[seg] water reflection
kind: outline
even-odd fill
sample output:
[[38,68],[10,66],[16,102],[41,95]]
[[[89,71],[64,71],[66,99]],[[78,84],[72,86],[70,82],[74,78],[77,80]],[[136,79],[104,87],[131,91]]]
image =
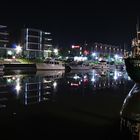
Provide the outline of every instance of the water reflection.
[[[123,86],[130,79],[125,71],[116,71],[118,70],[113,71],[93,70],[88,71],[71,71],[70,73],[66,73],[63,71],[39,71],[34,74],[16,74],[10,75],[6,74],[0,77],[0,115],[6,116],[11,116],[11,114],[17,117],[20,113],[22,117],[23,116],[27,116],[31,112],[38,112],[46,110],[47,114],[51,110],[53,105],[60,105],[57,109],[57,107],[53,110],[55,115],[59,112],[58,109],[62,106],[66,106],[64,110],[65,110],[70,118],[71,114],[68,110],[74,110],[74,113],[80,112],[85,115],[90,115],[91,120],[97,116],[98,123],[101,124],[101,120],[108,117],[113,112],[103,111],[110,106],[109,103],[112,104],[112,101],[110,102],[114,93],[113,92],[105,89],[118,88],[117,92],[120,91],[119,86]],[[96,96],[99,90],[102,93],[106,93],[103,95],[105,96],[100,95],[95,98],[94,94]],[[108,103],[104,110],[102,105],[106,105]],[[122,96],[121,93],[116,96]],[[76,105],[76,110],[81,110],[76,112],[75,109]],[[109,94],[105,94],[109,92],[112,92]],[[102,104],[99,102],[105,102]],[[51,109],[48,111],[47,113],[47,109]],[[73,116],[79,116],[74,114]],[[87,96],[90,94],[92,96]],[[75,106],[74,105],[75,102]]]
[[52,71],[47,71],[45,72],[41,72],[31,75],[4,75],[4,76],[0,78],[0,84],[1,88],[0,93],[0,108],[3,108],[9,105],[9,102],[13,101],[18,100],[20,104],[26,105],[33,104],[45,101],[47,101],[51,98],[52,94],[56,92],[57,86],[57,80],[63,77],[64,71],[58,71],[50,72]]
[[0,84],[1,88],[0,93],[0,108],[5,108],[8,104],[8,102],[12,100],[13,102],[18,99],[18,103],[25,105],[33,104],[42,102],[50,100],[53,98],[54,93],[56,93],[58,88],[58,80],[61,79],[59,82],[62,82],[61,86],[68,86],[68,87],[73,89],[78,88],[82,89],[83,87],[85,88],[87,87],[92,89],[93,90],[114,87],[118,85],[124,84],[125,80],[130,80],[126,73],[122,71],[107,71],[95,70],[91,70],[89,71],[72,71],[69,73],[64,74],[64,71],[47,71],[43,72],[39,71],[35,73],[37,74],[23,75],[18,74],[16,75],[5,75],[1,77],[0,78]]
[[92,90],[107,88],[114,87],[118,85],[124,84],[125,81],[130,80],[130,79],[127,74],[127,73],[123,71],[113,70],[115,71],[101,70],[91,70],[87,71],[81,71],[83,72],[76,71],[72,71],[66,75],[67,79],[67,84],[72,87],[79,87],[89,85],[94,89]]

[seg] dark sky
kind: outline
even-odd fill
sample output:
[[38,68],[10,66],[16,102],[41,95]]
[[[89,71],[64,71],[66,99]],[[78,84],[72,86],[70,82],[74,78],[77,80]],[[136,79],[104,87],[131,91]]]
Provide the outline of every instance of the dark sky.
[[7,25],[15,30],[22,28],[25,24],[25,27],[30,27],[35,28],[42,29],[46,31],[51,31],[53,39],[55,43],[63,47],[70,47],[70,45],[79,43],[88,42],[100,42],[108,44],[117,45],[122,45],[125,43],[129,44],[131,40],[135,35],[136,31],[136,26],[137,16],[140,16],[140,7],[139,9],[140,2],[136,1],[112,1],[102,0],[94,1],[96,0],[90,1],[65,1],[52,1],[54,0],[46,1],[39,0],[25,1],[7,1],[3,1],[1,4],[0,14],[1,24]]

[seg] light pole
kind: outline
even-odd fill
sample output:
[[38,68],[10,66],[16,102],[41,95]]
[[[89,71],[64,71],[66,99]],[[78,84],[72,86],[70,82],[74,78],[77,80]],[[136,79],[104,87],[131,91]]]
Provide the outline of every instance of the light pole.
[[18,56],[21,55],[22,49],[23,48],[19,45],[17,45],[16,48],[16,53]]

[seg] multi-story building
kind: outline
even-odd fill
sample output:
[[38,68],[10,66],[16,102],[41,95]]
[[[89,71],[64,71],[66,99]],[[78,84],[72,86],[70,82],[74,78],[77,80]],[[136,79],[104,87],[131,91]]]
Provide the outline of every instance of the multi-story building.
[[94,43],[91,48],[92,48],[92,51],[99,53],[103,55],[104,54],[108,54],[112,55],[117,54],[123,55],[123,51],[125,51],[121,48],[120,47],[120,46],[111,45],[99,43]]
[[0,56],[2,57],[6,57],[6,48],[9,47],[9,33],[7,27],[7,26],[0,25]]
[[91,55],[92,53],[95,59],[98,58],[107,59],[109,61],[113,61],[111,60],[115,59],[123,58],[124,53],[124,49],[123,49],[119,46],[105,44],[99,43],[95,43],[91,45]]
[[34,59],[34,58],[43,59],[44,57],[48,57],[49,54],[48,53],[49,51],[47,50],[51,50],[52,46],[51,42],[50,44],[51,39],[49,37],[50,33],[46,32],[45,32],[41,30],[31,28],[27,28],[22,30],[22,37],[21,41],[23,48],[23,53],[24,57]]

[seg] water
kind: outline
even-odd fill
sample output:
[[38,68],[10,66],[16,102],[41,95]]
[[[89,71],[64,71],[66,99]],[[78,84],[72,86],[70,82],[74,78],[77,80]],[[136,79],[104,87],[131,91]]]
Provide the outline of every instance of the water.
[[[35,73],[29,74],[20,74],[20,72],[17,74],[6,73],[0,77],[0,119],[1,133],[5,138],[9,133],[12,138],[24,136],[26,137],[30,136],[34,137],[39,136],[39,137],[44,136],[53,135],[57,134],[58,137],[63,135],[67,133],[72,135],[76,134],[80,137],[87,136],[91,135],[93,139],[120,139],[122,135],[120,131],[120,111],[124,101],[128,93],[133,86],[134,82],[130,80],[126,72],[118,71],[114,71],[110,72],[101,70],[92,70],[88,71],[71,71],[70,73],[66,73],[63,71],[39,71]],[[129,137],[128,133],[122,137]]]

